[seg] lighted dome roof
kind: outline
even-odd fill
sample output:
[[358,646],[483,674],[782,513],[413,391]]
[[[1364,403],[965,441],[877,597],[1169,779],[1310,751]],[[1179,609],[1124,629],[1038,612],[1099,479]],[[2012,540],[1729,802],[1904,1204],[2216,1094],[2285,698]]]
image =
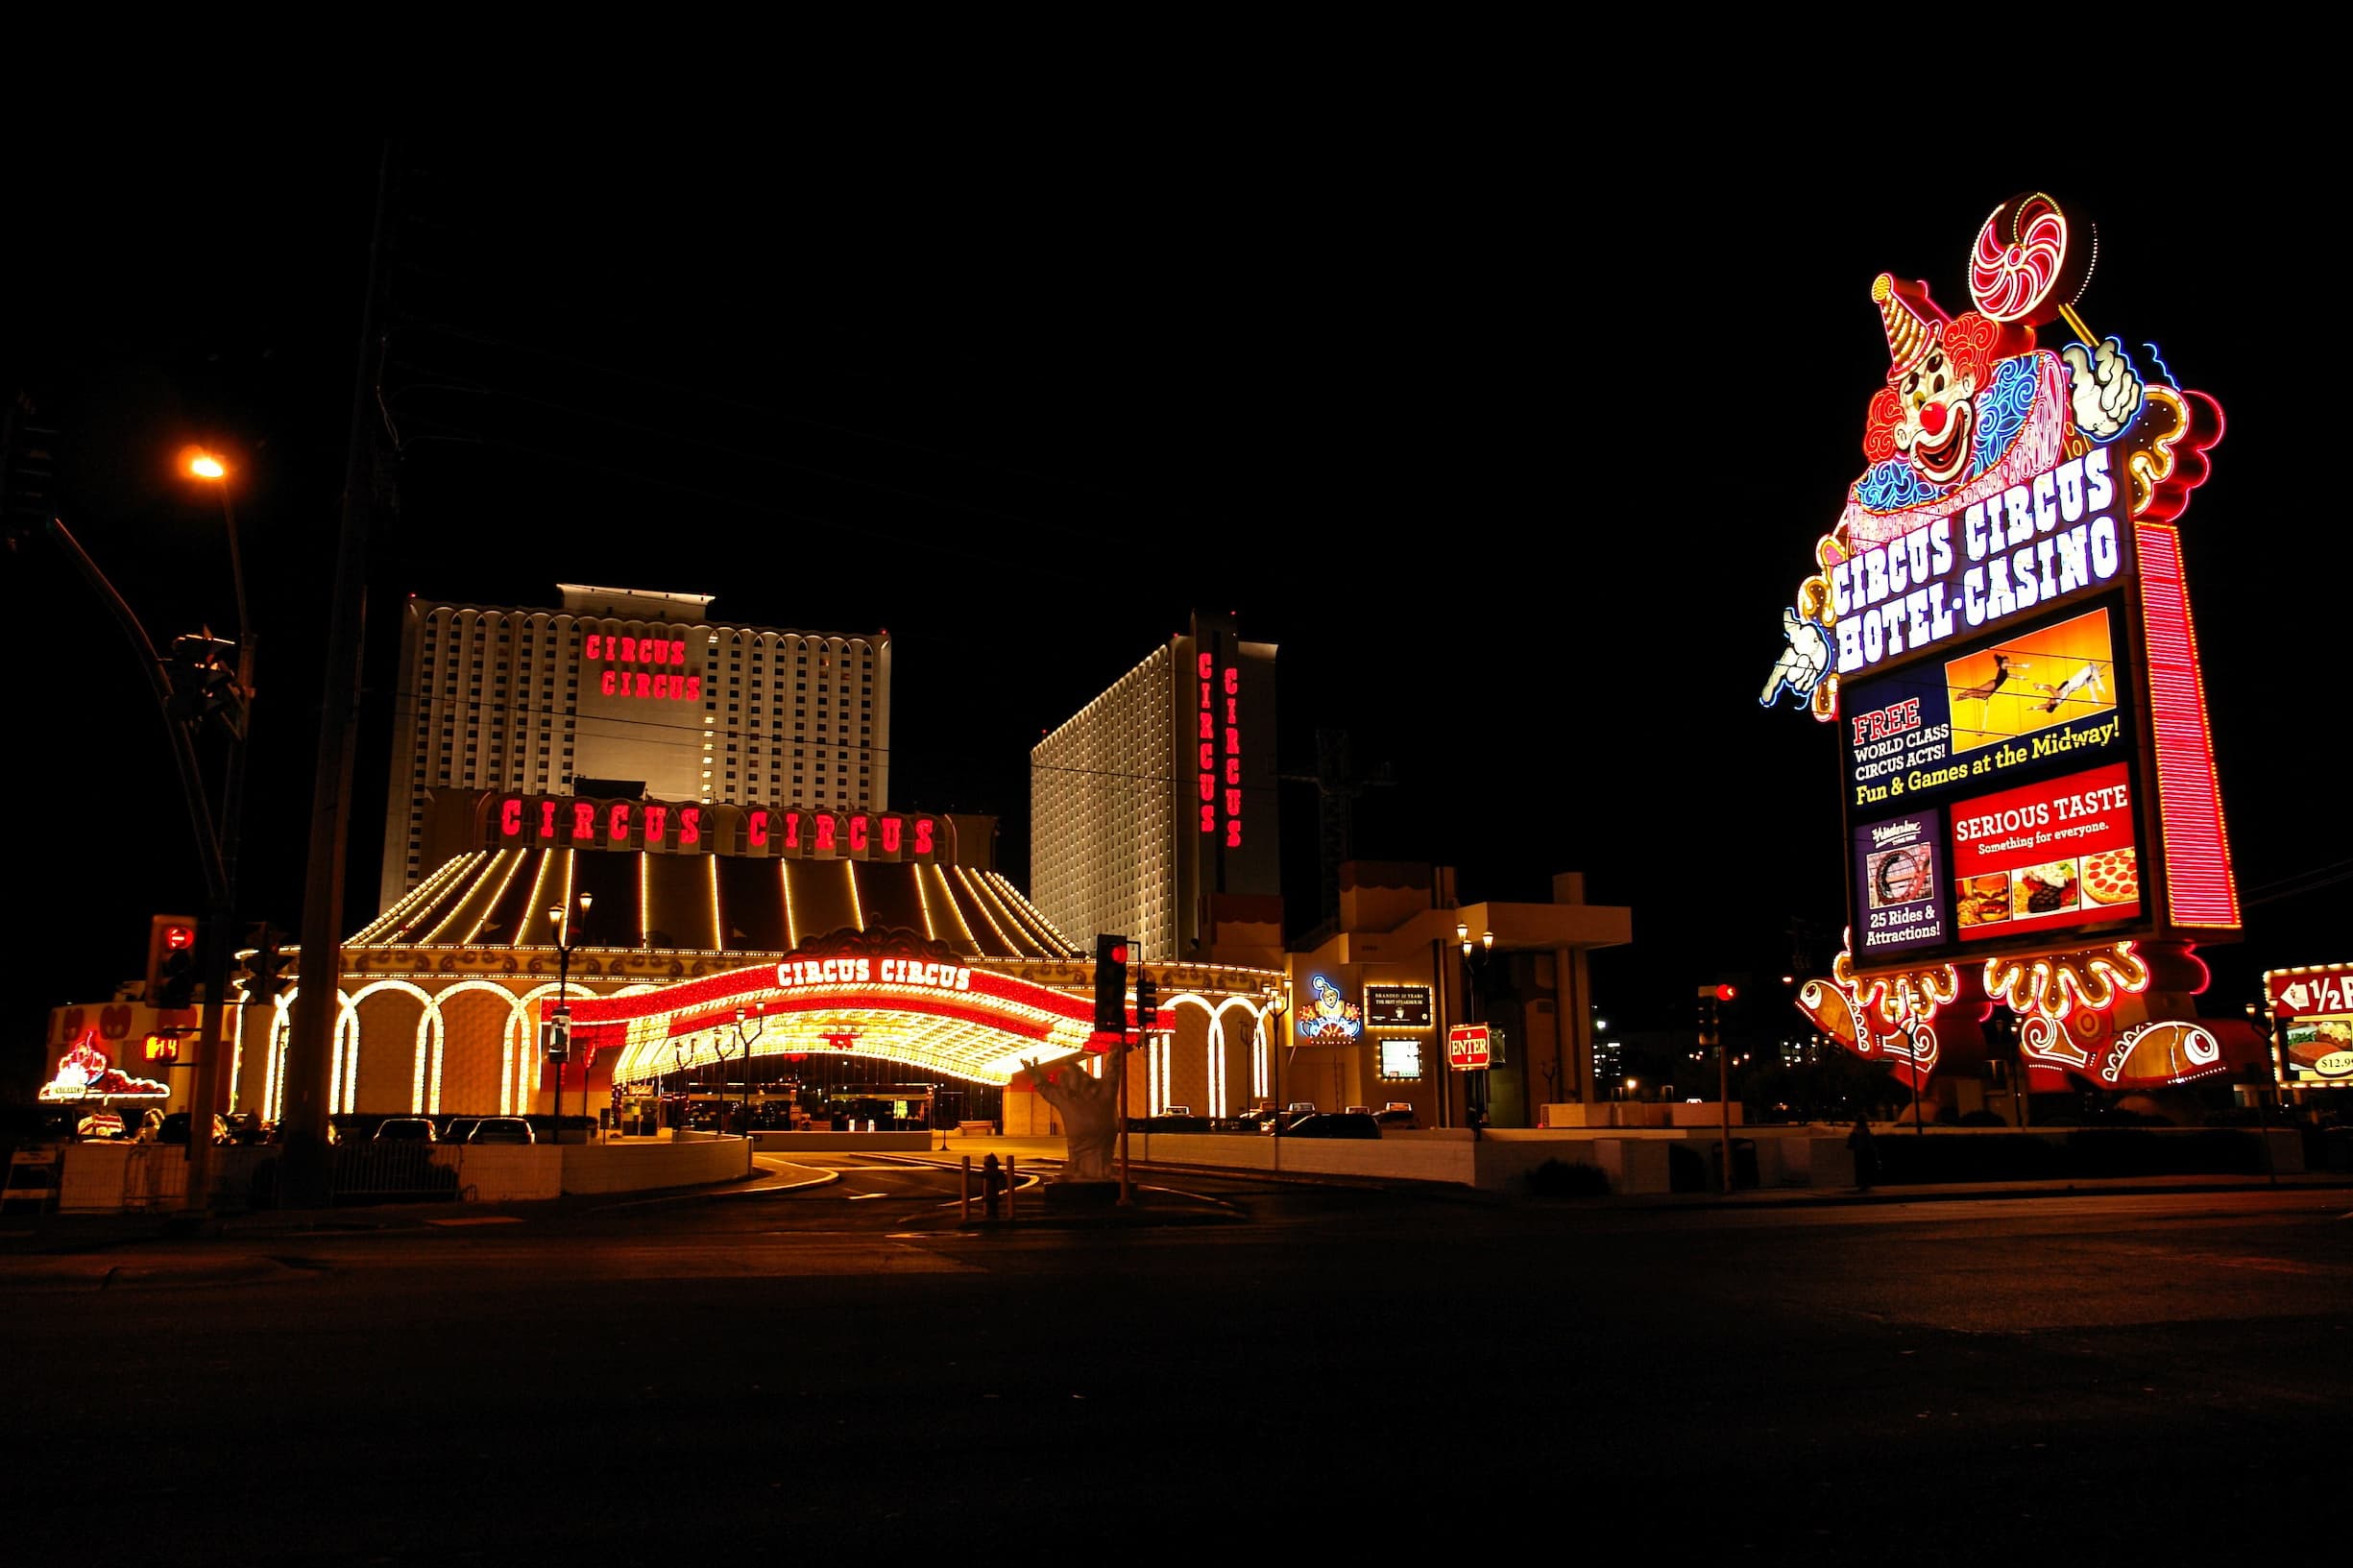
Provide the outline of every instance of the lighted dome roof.
[[[755,954],[788,953],[818,937],[843,931],[897,929],[915,932],[974,960],[1068,958],[1080,954],[1006,879],[996,873],[924,862],[575,850],[552,847],[473,851],[454,856],[345,946],[546,949],[555,945],[548,910],[561,905],[575,910],[570,939],[580,947]],[[582,893],[593,899],[587,915],[577,913]]]

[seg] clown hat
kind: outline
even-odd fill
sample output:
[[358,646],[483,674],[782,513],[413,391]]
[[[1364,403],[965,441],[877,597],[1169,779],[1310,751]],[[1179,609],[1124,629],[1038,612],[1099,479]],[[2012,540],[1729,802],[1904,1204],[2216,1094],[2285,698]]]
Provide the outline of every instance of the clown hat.
[[1929,299],[1925,281],[1903,282],[1886,273],[1876,277],[1871,294],[1880,310],[1891,356],[1890,381],[1902,376],[1924,357],[1949,319]]

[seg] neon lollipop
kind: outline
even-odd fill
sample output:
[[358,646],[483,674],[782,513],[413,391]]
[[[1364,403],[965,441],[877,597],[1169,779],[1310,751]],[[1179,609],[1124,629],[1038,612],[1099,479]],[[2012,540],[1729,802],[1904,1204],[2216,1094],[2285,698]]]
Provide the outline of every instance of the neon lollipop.
[[2072,308],[2086,285],[2097,254],[2097,239],[2091,224],[2071,224],[2056,200],[2040,191],[2015,196],[2001,204],[1982,226],[1972,251],[1970,291],[1979,312],[1997,324],[2037,326],[2062,319],[2087,343],[2098,342]]

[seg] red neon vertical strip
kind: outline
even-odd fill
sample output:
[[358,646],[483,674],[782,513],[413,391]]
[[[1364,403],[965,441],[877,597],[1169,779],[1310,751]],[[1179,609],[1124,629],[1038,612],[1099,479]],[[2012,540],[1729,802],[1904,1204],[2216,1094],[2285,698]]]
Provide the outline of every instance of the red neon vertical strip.
[[2160,827],[2164,847],[2170,917],[2179,927],[2238,928],[2241,916],[2215,764],[2195,639],[2182,568],[2177,530],[2168,524],[2135,523],[2158,781]]

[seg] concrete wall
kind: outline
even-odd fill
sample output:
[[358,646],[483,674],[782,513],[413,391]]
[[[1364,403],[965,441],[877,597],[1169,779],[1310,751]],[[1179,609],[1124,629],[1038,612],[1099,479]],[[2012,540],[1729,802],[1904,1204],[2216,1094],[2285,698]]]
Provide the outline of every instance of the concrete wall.
[[752,1171],[752,1143],[738,1136],[673,1142],[634,1142],[555,1146],[561,1156],[561,1189],[568,1194],[643,1191],[709,1184],[742,1178]]
[[852,1150],[907,1150],[921,1151],[934,1148],[938,1135],[927,1130],[833,1131],[829,1129],[801,1131],[756,1130],[751,1136],[758,1151],[767,1153],[815,1152],[823,1153]]
[[429,1151],[433,1165],[456,1169],[459,1197],[464,1201],[491,1202],[553,1198],[561,1194],[565,1149],[552,1145],[434,1145]]

